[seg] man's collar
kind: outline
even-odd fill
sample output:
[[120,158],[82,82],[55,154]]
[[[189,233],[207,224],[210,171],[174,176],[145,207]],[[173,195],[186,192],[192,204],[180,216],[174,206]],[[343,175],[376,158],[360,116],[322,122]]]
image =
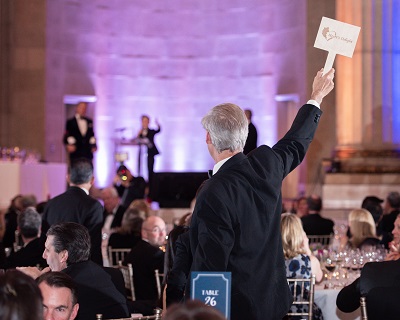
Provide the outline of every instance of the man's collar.
[[83,187],[77,186],[78,187],[84,191],[88,196],[89,194],[89,190],[87,190],[87,189]]
[[216,163],[213,168],[212,175],[215,175],[226,161],[227,161],[233,156],[226,158]]
[[[236,163],[241,161],[246,158],[246,154],[245,156],[242,152],[239,152],[229,157],[219,161],[217,164],[215,164],[213,172],[213,175],[220,171],[224,170],[224,169],[236,164]],[[228,160],[230,160],[229,163],[228,165]]]

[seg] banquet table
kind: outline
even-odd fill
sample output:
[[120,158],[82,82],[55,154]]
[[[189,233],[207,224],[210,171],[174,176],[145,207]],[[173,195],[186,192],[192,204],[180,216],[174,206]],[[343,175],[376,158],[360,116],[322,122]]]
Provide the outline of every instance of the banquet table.
[[360,308],[351,313],[345,313],[339,310],[336,306],[336,299],[338,294],[341,289],[340,288],[328,289],[324,289],[323,286],[316,286],[314,294],[314,301],[321,310],[323,314],[324,320],[359,320],[361,317]]
[[0,208],[4,208],[8,207],[12,198],[18,194],[31,194],[35,195],[38,202],[46,201],[49,197],[53,197],[64,192],[66,189],[67,184],[66,179],[67,169],[67,165],[63,163],[24,163],[13,161],[0,161]]

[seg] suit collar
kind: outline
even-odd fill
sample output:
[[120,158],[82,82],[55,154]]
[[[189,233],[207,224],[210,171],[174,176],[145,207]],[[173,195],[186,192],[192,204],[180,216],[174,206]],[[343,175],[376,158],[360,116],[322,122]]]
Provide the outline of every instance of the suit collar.
[[233,156],[228,159],[221,167],[218,171],[217,173],[221,171],[221,172],[228,169],[233,166],[237,164],[247,158],[242,152],[240,152]]

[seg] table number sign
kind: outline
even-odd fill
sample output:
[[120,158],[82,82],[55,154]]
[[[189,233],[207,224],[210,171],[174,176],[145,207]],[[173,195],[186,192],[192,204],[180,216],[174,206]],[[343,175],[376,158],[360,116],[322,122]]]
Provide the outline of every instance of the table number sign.
[[206,304],[218,309],[221,313],[225,315],[226,319],[230,319],[230,311],[231,289],[231,272],[191,272],[191,299],[194,299],[202,301]]
[[353,54],[361,28],[353,25],[342,22],[325,17],[322,17],[321,23],[317,35],[314,45],[317,48],[328,51],[328,56],[324,68],[324,74],[332,68],[336,54],[344,55],[351,58]]

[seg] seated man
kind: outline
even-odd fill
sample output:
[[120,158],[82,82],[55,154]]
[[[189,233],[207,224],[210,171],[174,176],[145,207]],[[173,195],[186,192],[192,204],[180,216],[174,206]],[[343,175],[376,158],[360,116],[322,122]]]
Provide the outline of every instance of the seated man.
[[[123,263],[125,266],[130,262],[133,266],[133,276],[136,296],[136,300],[144,300],[148,301],[150,313],[156,305],[158,297],[157,287],[155,277],[155,270],[158,269],[162,273],[164,262],[164,252],[159,248],[164,244],[166,233],[166,229],[165,222],[160,217],[154,216],[150,216],[142,223],[141,234],[142,239],[135,245],[126,257]],[[145,310],[137,309],[142,313],[147,313]]]
[[44,319],[73,320],[76,318],[79,309],[79,305],[77,299],[76,287],[71,277],[62,272],[47,272],[40,276],[36,281],[40,288],[43,299],[43,313]]
[[41,217],[34,207],[29,207],[18,215],[18,224],[17,229],[21,235],[24,246],[18,252],[12,252],[6,260],[4,265],[2,267],[5,269],[28,266],[37,266],[44,267],[48,265],[42,256],[44,248],[44,243],[40,237],[41,227]]
[[302,224],[303,224],[303,228],[307,235],[329,235],[333,233],[334,222],[332,220],[324,218],[319,214],[322,208],[322,201],[320,197],[316,195],[312,195],[307,198],[308,211],[308,215],[301,218]]
[[122,294],[115,286],[110,275],[106,272],[104,268],[89,260],[90,254],[90,237],[87,228],[79,224],[71,222],[65,222],[52,225],[48,231],[43,256],[50,267],[41,271],[34,267],[18,268],[35,278],[44,273],[50,271],[62,271],[70,276],[74,281],[77,287],[78,299],[80,305],[77,319],[83,320],[96,318],[96,314],[101,313],[107,318],[127,317],[128,313],[126,302],[126,298]]
[[338,308],[344,312],[352,312],[360,307],[360,296],[366,296],[368,320],[389,319],[396,319],[398,316],[398,299],[400,292],[400,260],[396,261],[374,262],[365,264],[361,273],[361,277],[356,280],[351,284],[343,288],[338,294],[336,303]]
[[109,233],[111,229],[120,226],[122,217],[127,208],[120,205],[120,199],[117,190],[113,187],[109,187],[101,190],[101,198],[104,204],[104,219],[103,232],[105,231]]

